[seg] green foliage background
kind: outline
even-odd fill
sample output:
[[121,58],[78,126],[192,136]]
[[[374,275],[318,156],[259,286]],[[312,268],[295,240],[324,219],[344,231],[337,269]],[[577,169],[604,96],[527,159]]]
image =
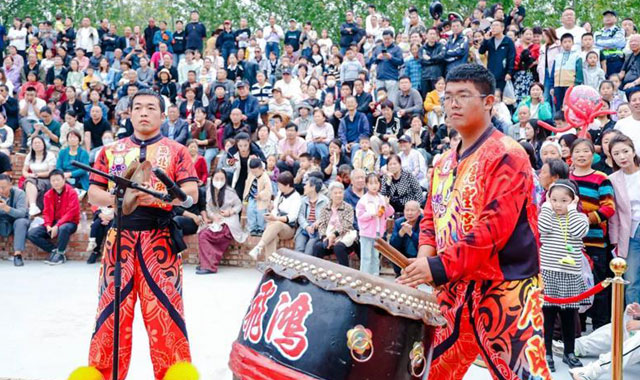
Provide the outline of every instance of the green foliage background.
[[[116,21],[120,31],[124,25],[146,25],[147,18],[152,16],[159,20],[166,20],[172,25],[177,19],[188,20],[190,10],[195,9],[199,10],[202,20],[210,31],[227,19],[237,20],[241,17],[246,17],[252,27],[265,25],[269,14],[273,13],[278,17],[280,24],[286,27],[286,21],[292,17],[299,21],[311,21],[317,31],[327,27],[331,35],[336,36],[346,10],[351,8],[360,14],[365,15],[367,4],[374,3],[380,12],[390,17],[396,30],[401,29],[403,12],[412,4],[419,8],[421,16],[428,18],[429,1],[425,0],[414,2],[395,0],[193,0],[0,0],[0,20],[9,25],[12,17],[29,15],[36,21],[48,19],[53,21],[55,13],[59,10],[66,15],[72,15],[76,20],[84,16],[90,17],[94,21],[105,17]],[[560,12],[567,6],[574,6],[580,21],[590,21],[594,27],[601,27],[601,13],[607,9],[617,10],[620,18],[631,17],[640,22],[640,0],[584,0],[580,1],[566,0],[523,0],[527,12],[525,25],[560,26]],[[456,11],[464,15],[469,15],[478,0],[442,0],[445,11]],[[502,3],[507,10],[511,8],[514,0],[506,0]],[[488,0],[488,4],[494,3]]]

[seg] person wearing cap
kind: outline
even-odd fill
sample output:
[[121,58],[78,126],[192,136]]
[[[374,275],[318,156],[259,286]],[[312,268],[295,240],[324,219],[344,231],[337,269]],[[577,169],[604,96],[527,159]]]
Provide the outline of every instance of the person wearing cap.
[[298,79],[293,77],[292,73],[290,68],[286,67],[282,72],[282,79],[277,81],[274,86],[274,88],[280,88],[282,92],[282,96],[286,99],[295,103],[299,102],[302,98],[302,94],[301,85]]
[[345,17],[345,21],[340,27],[340,41],[339,43],[341,54],[344,55],[346,51],[350,46],[352,42],[360,42],[355,40],[359,32],[358,27],[354,20],[354,14],[352,10],[347,10]]
[[313,117],[312,113],[314,108],[306,100],[299,103],[296,108],[298,115],[299,116],[292,121],[298,126],[298,135],[304,138],[306,138],[307,133],[309,126],[313,124]]
[[232,29],[231,20],[225,20],[222,26],[222,32],[217,36],[215,47],[220,51],[224,61],[225,67],[227,67],[228,59],[229,55],[233,54],[237,51],[236,44],[236,37],[235,33]]
[[293,49],[294,52],[298,52],[300,48],[300,41],[302,33],[300,29],[297,28],[297,23],[295,19],[291,18],[289,21],[289,28],[284,34],[284,45],[290,45]]
[[242,119],[249,127],[251,134],[257,130],[258,123],[258,119],[260,112],[260,107],[258,101],[254,96],[250,94],[249,82],[242,80],[236,84],[238,97],[234,101],[232,104],[232,109],[238,108],[242,113]]
[[594,33],[595,45],[601,52],[601,56],[605,62],[606,76],[608,77],[612,74],[620,72],[623,65],[625,56],[623,50],[626,45],[625,33],[623,29],[617,25],[617,15],[615,11],[611,10],[606,10],[603,14],[603,28]]

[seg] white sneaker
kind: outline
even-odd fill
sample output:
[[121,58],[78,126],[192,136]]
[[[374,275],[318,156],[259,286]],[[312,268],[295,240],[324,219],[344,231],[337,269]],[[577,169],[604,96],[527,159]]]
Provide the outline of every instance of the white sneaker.
[[562,341],[554,340],[552,342],[552,351],[555,356],[557,356],[562,357],[564,354],[564,345]]
[[263,248],[260,242],[259,244],[254,247],[248,254],[255,260],[257,260],[259,255],[261,254]]
[[587,368],[583,367],[578,367],[580,368],[575,368],[569,369],[569,372],[574,380],[593,380],[593,378],[585,373]]
[[86,249],[86,252],[92,252],[97,246],[97,242],[96,244],[95,238],[90,238],[88,245]]
[[81,189],[76,189],[76,190],[78,197],[79,201],[82,201],[87,192],[85,190]]
[[33,217],[41,213],[41,211],[35,204],[31,204],[29,208],[29,215]]

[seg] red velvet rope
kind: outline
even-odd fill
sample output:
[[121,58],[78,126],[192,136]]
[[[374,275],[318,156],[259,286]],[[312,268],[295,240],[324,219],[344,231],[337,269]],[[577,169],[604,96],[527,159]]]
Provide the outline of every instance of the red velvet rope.
[[555,304],[566,304],[575,303],[594,295],[598,293],[604,289],[607,285],[604,285],[605,281],[602,281],[590,289],[576,296],[565,298],[558,298],[550,297],[545,295],[543,299],[547,302]]

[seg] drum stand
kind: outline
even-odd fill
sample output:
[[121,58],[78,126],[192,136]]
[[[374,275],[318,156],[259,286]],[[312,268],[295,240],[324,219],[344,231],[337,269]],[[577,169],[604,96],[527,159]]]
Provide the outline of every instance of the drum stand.
[[170,202],[174,199],[171,195],[154,191],[143,187],[139,184],[122,177],[106,173],[84,164],[78,162],[74,160],[70,163],[76,167],[98,175],[111,181],[116,184],[114,191],[116,198],[115,219],[116,217],[116,258],[114,268],[114,319],[113,342],[113,364],[112,379],[117,380],[118,378],[120,327],[120,312],[122,279],[121,268],[121,243],[122,221],[122,214],[123,202],[126,189],[131,188],[148,194],[160,200]]

